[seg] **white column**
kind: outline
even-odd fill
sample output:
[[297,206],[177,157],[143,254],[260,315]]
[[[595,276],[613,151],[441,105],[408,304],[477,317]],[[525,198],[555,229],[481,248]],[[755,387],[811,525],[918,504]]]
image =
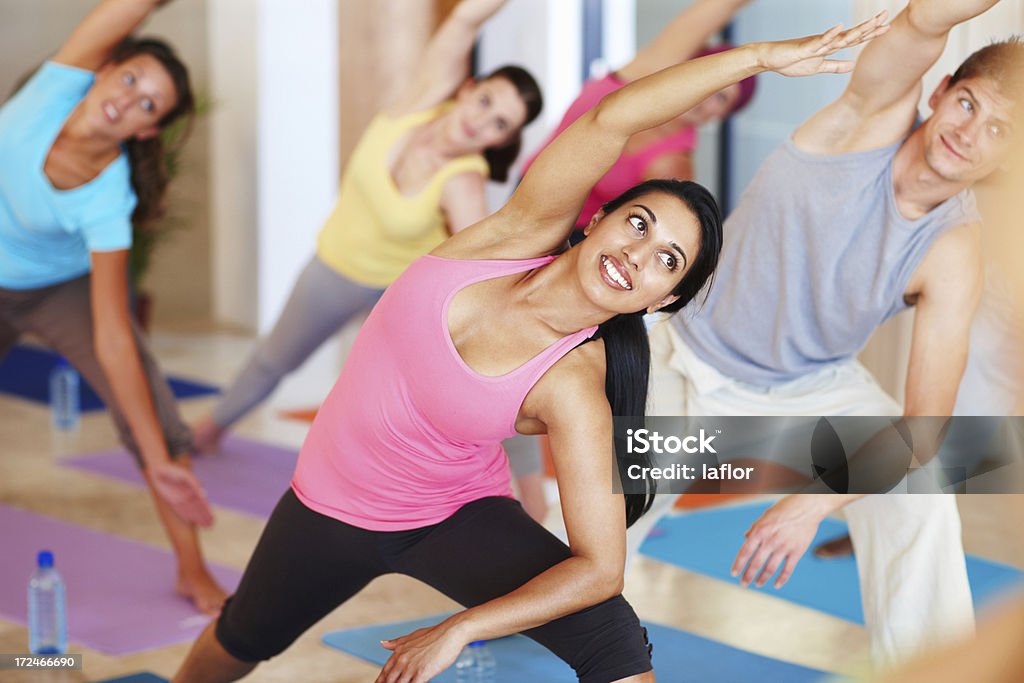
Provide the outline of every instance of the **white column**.
[[338,188],[338,24],[336,0],[259,0],[258,51],[258,95],[257,204],[259,284],[258,330],[267,332],[280,312],[299,272],[314,252],[316,236],[334,204]]
[[637,45],[637,8],[635,0],[603,0],[603,46],[604,60],[611,69],[617,69],[629,62],[635,56]]
[[338,109],[337,8],[334,0],[209,0],[210,77],[213,100],[211,145],[214,312],[216,319],[264,332],[273,324],[301,267],[314,251],[315,237],[336,196],[338,181]]

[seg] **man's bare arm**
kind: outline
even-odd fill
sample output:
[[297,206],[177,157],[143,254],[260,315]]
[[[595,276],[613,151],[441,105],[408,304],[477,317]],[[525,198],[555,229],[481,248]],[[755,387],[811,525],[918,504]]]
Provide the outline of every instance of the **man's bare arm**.
[[793,138],[801,148],[811,151],[830,153],[876,148],[895,142],[904,136],[915,118],[920,97],[921,79],[942,54],[950,31],[957,25],[979,15],[994,5],[999,0],[912,0],[893,21],[889,32],[865,47],[857,62],[848,86],[838,100],[817,113],[797,130]]

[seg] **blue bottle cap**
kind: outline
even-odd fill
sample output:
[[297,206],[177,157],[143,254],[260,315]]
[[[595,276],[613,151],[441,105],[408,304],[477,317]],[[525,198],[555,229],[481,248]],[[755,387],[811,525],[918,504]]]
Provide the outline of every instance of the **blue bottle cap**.
[[486,644],[486,641],[482,640],[477,640],[479,641],[474,641],[470,643],[469,642],[469,647],[478,647],[482,646]]
[[55,364],[56,367],[71,367],[69,361],[65,357],[61,356],[57,356]]
[[37,563],[40,568],[50,568],[54,566],[54,557],[52,552],[47,550],[39,552],[37,556]]

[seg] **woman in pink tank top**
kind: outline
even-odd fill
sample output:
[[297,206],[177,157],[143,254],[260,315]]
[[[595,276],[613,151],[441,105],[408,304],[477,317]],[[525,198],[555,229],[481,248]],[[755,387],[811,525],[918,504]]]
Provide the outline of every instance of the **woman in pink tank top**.
[[[756,77],[750,76],[737,83],[732,83],[710,95],[690,109],[664,124],[633,136],[609,171],[594,184],[579,214],[577,228],[582,229],[601,207],[631,187],[648,179],[663,178],[693,179],[692,153],[697,144],[697,128],[703,124],[724,119],[740,111],[750,103],[756,89]],[[708,40],[720,31],[749,0],[698,0],[682,11],[659,32],[657,36],[639,50],[630,62],[602,78],[588,80],[555,129],[538,151],[523,166],[524,175],[543,149],[583,114],[591,110],[601,99],[629,83],[686,60],[716,54],[732,47],[724,43],[711,48],[704,47]]]
[[[767,69],[793,76],[849,70],[851,63],[827,61],[827,55],[885,32],[877,18],[853,29],[777,43],[759,43],[672,67],[623,88],[583,116],[542,153],[507,205],[413,263],[383,296],[362,329],[346,365],[303,446],[293,484],[274,511],[235,594],[194,646],[174,682],[202,683],[235,680],[288,647],[306,629],[380,575],[397,571],[425,582],[468,607],[438,624],[381,644],[392,653],[376,682],[425,683],[449,666],[468,643],[523,632],[569,663],[582,682],[653,682],[649,644],[634,611],[622,597],[626,526],[646,512],[653,493],[616,496],[612,416],[643,416],[646,398],[649,352],[642,315],[658,310],[677,311],[709,284],[721,246],[721,216],[707,190],[689,181],[655,180],[634,187],[603,208],[585,228],[590,238],[565,251],[565,240],[592,185],[610,168],[633,134],[661,125],[727,85]],[[511,432],[549,435],[571,549],[530,519],[508,492],[509,475],[495,447]]]

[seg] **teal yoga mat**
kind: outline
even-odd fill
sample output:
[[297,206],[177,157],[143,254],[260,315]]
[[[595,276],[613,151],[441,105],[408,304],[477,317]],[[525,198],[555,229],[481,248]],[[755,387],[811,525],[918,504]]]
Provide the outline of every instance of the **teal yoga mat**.
[[[694,572],[733,583],[738,580],[730,576],[730,569],[744,538],[743,534],[768,507],[768,502],[731,507],[703,510],[664,518],[641,548],[643,554]],[[760,590],[790,601],[863,625],[863,614],[855,558],[818,559],[809,553],[802,558],[789,582],[781,589],[773,589],[770,582]],[[1024,585],[1024,572],[1012,567],[969,555],[967,559],[968,574],[976,606],[984,607],[1008,590]],[[811,546],[846,533],[846,523],[826,518]]]
[[[660,683],[739,683],[749,681],[761,681],[773,683],[807,683],[820,681],[827,673],[755,654],[662,625],[645,622],[650,641],[654,647],[653,655],[654,671]],[[573,683],[576,678],[570,667],[540,645],[524,636],[516,635],[488,642],[498,666],[497,683]],[[410,633],[414,630],[439,623],[449,615],[441,614],[417,620],[371,626],[328,633],[322,640],[329,646],[378,665],[383,665],[390,654],[378,641]],[[432,679],[436,683],[455,683],[455,671],[451,669]]]

